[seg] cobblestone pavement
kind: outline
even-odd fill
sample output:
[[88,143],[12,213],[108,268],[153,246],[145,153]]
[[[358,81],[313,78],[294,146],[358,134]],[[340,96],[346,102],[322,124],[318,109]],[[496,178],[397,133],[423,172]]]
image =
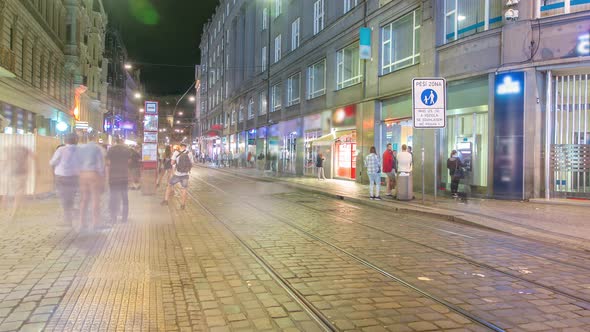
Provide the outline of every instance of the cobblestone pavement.
[[[363,294],[365,307],[353,302],[342,305],[340,295],[350,301],[347,287],[338,287],[325,295],[325,288],[339,284],[359,273],[365,281],[359,284],[363,290],[383,288],[387,280],[379,279],[379,275],[342,256],[343,251],[335,250],[324,242],[356,255],[422,289],[486,320],[512,331],[568,330],[583,331],[590,329],[590,256],[587,252],[557,247],[496,232],[436,220],[345,203],[319,195],[294,191],[285,187],[277,192],[281,185],[234,178],[212,170],[201,170],[192,185],[201,191],[209,190],[208,195],[198,199],[221,219],[225,221],[280,273],[288,278],[291,284],[312,299],[312,304],[321,308],[349,328],[396,326],[408,328],[407,322],[389,320],[385,325],[375,304],[387,297],[372,293]],[[366,327],[345,314],[350,307],[358,310],[365,308],[367,318],[372,320]],[[387,313],[389,319],[411,319],[406,306],[402,305]],[[433,330],[446,328],[426,319],[427,315],[416,318],[423,323],[432,323]],[[300,231],[310,233],[325,241],[316,241]],[[380,280],[381,286],[372,285],[369,280]],[[415,294],[403,293],[409,297],[420,297]],[[436,316],[439,320],[449,322],[444,317]]]
[[159,196],[146,197],[132,191],[130,221],[99,232],[78,234],[60,223],[58,203],[50,199],[30,203],[15,222],[0,218],[0,331],[415,331],[487,331],[495,327],[499,331],[590,331],[590,256],[588,252],[517,237],[504,233],[452,223],[432,217],[395,212],[380,207],[351,203],[303,191],[278,183],[239,178],[214,170],[196,168],[190,183],[191,200],[183,211],[174,199],[167,208],[159,206]]
[[[541,200],[535,200],[536,203],[473,198],[466,201],[452,199],[446,196],[439,196],[435,204],[433,196],[427,195],[425,199],[425,205],[422,205],[421,193],[415,191],[416,199],[410,202],[399,202],[383,196],[383,202],[369,201],[367,197],[368,186],[351,181],[343,180],[335,180],[319,181],[312,177],[304,177],[286,176],[276,177],[269,173],[249,168],[220,168],[230,176],[235,175],[252,177],[289,184],[295,188],[327,193],[361,201],[367,204],[388,206],[394,209],[409,209],[437,214],[527,237],[532,237],[553,243],[571,245],[590,250],[590,228],[586,217],[590,212],[590,203],[581,201],[553,200],[561,204],[548,204]],[[384,189],[382,185],[382,196]]]

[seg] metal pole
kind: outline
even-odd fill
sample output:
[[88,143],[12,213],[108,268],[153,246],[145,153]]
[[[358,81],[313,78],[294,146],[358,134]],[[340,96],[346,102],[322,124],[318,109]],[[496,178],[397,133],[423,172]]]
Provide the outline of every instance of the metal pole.
[[434,203],[438,202],[437,201],[438,181],[438,137],[439,129],[435,129],[434,132]]
[[267,19],[268,24],[267,28],[268,32],[267,59],[266,58],[267,66],[267,103],[266,126],[265,135],[266,139],[265,146],[265,169],[268,163],[270,170],[272,170],[272,165],[270,164],[269,145],[270,147],[269,134],[270,127],[271,97],[271,91],[270,72],[271,60],[270,62],[271,52],[271,41],[272,37],[271,32],[271,6],[270,1],[267,1],[268,10],[267,15]]
[[551,147],[552,128],[551,125],[551,117],[552,83],[552,73],[550,69],[547,74],[546,93],[546,110],[545,114],[546,118],[545,125],[546,128],[545,133],[545,176],[545,199],[550,199],[550,169]]
[[425,129],[422,129],[421,132],[422,139],[421,156],[421,162],[422,182],[422,203],[424,206],[425,202],[425,152],[425,144],[424,135]]

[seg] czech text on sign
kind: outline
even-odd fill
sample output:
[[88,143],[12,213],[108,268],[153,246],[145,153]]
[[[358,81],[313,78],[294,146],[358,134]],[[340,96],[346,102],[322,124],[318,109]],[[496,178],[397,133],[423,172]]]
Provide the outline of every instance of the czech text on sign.
[[446,81],[442,78],[415,78],[413,81],[413,123],[415,128],[445,128],[446,124]]

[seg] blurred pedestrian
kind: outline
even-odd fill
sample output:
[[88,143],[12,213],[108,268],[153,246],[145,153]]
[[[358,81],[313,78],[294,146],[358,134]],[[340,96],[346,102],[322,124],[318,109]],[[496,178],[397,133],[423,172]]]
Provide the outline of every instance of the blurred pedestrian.
[[79,187],[79,171],[80,162],[78,158],[78,136],[74,132],[65,136],[65,145],[60,146],[54,153],[49,163],[53,168],[54,172],[56,189],[61,201],[64,215],[63,220],[64,224],[68,226],[74,226],[74,209],[75,197]]
[[380,193],[381,172],[380,159],[376,152],[376,149],[373,145],[370,149],[370,153],[365,157],[365,165],[369,179],[369,187],[370,199],[381,200]]
[[318,178],[318,180],[326,180],[323,163],[324,164],[325,159],[323,154],[322,153],[318,153],[316,162],[316,166]]
[[451,191],[452,197],[457,198],[458,196],[458,189],[460,181],[464,176],[463,166],[456,150],[452,150],[450,157],[447,161],[447,167],[449,171],[449,175],[451,179]]
[[163,178],[167,179],[166,180],[166,184],[168,182],[172,174],[172,150],[170,146],[171,145],[166,145],[164,152],[164,154],[162,160],[162,165],[160,169],[160,174],[155,187],[159,187],[160,184]]
[[[9,218],[14,219],[22,203],[27,188],[28,180],[30,173],[34,168],[34,153],[27,147],[20,144],[9,149],[8,157],[7,160],[8,164],[1,167],[7,167],[7,172],[9,183],[8,193],[13,195],[12,196],[13,201],[9,211]],[[7,200],[6,196],[3,200]]]
[[78,149],[78,156],[80,164],[80,218],[79,231],[83,228],[87,220],[88,209],[89,205],[91,209],[91,220],[88,226],[88,230],[92,231],[101,226],[100,218],[101,196],[104,189],[105,181],[105,153],[102,147],[96,143],[97,137],[93,132],[88,135],[88,143],[80,146]]
[[161,205],[168,205],[169,197],[177,184],[181,184],[181,209],[185,209],[187,197],[187,190],[189,183],[189,176],[192,166],[191,154],[188,153],[186,144],[180,144],[180,151],[175,151],[172,157],[172,164],[175,168],[174,173],[169,182],[166,190],[164,199],[161,203]]
[[140,147],[136,146],[130,150],[131,152],[131,160],[129,164],[129,170],[131,181],[131,190],[140,190],[140,178],[141,156]]
[[106,160],[110,196],[109,203],[110,222],[116,225],[120,210],[121,222],[125,224],[128,220],[129,202],[128,198],[129,176],[129,166],[132,154],[131,149],[124,145],[122,138],[115,138],[115,145],[110,148],[107,153]]
[[408,152],[408,148],[406,144],[402,144],[402,152],[400,152],[397,156],[397,160],[398,172],[410,173],[412,172],[413,162],[413,158],[412,154]]
[[395,189],[397,168],[395,155],[392,149],[392,144],[388,143],[385,151],[383,154],[382,162],[383,164],[382,171],[386,174],[387,178],[386,179],[387,183],[386,196],[392,197],[392,190]]

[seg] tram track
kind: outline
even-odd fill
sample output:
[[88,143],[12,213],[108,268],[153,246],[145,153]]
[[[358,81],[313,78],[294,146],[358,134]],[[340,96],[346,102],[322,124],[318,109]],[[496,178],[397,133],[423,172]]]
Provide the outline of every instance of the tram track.
[[[249,202],[242,201],[241,203],[245,204],[254,209],[279,221],[295,230],[299,233],[313,240],[337,251],[352,259],[358,263],[407,288],[439,304],[481,326],[497,332],[504,332],[505,330],[497,325],[441,298],[385,270],[356,254],[322,238],[315,235],[299,226],[284,218],[268,212]],[[189,191],[189,197],[229,231],[240,243],[290,295],[296,299],[316,321],[321,322],[322,327],[327,331],[339,331],[321,311],[312,304],[286,280],[262,257],[226,223]],[[208,182],[198,177],[194,178],[221,192],[226,196],[231,194],[215,185]]]
[[[515,244],[508,245],[503,241],[497,240],[493,238],[485,238],[486,241],[492,242],[503,248],[514,251],[520,254],[534,258],[546,260],[555,263],[571,267],[588,271],[590,274],[590,266],[587,266],[570,262],[555,258],[549,257],[545,255],[540,255]],[[473,237],[470,235],[458,234],[458,233],[451,231],[430,226],[421,225],[409,222],[404,222],[403,226],[412,228],[418,230],[430,230],[434,229],[443,232],[466,237]],[[333,216],[335,216],[356,224],[368,227],[388,234],[387,232],[381,229],[371,226],[359,223],[352,219],[343,217],[338,214],[332,213],[328,211],[310,207],[304,203],[297,203],[300,205],[312,210],[323,213],[327,213]],[[534,240],[511,234],[506,234],[506,236],[512,237],[521,240],[547,245],[542,241]],[[244,177],[234,174],[226,173],[240,179],[256,182],[256,180],[249,177]],[[385,207],[375,207],[381,210],[388,211]],[[231,181],[219,177],[222,181],[231,182]],[[488,217],[487,215],[477,215],[483,217]],[[331,199],[330,197],[326,196],[326,199]],[[571,248],[567,250],[574,252]],[[389,235],[398,236],[394,234],[389,234]],[[588,303],[589,299],[584,300]]]

